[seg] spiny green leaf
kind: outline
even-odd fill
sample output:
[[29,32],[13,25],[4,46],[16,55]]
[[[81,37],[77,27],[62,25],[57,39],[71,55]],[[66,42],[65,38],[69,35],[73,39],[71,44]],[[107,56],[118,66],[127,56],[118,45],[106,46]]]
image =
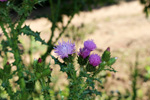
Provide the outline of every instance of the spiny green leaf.
[[25,25],[22,29],[21,32],[25,35],[29,36],[33,36],[35,39],[35,41],[38,41],[42,43],[43,44],[47,45],[47,43],[43,40],[42,40],[40,36],[40,32],[35,32],[30,29],[30,27]]
[[[8,48],[10,45],[11,44],[7,41],[3,40],[1,42],[2,50],[0,50],[6,52],[4,53],[9,52]],[[3,57],[1,54],[1,53],[0,51],[0,56]]]
[[117,72],[113,67],[109,66],[108,65],[109,68],[103,70],[107,70],[113,72]]

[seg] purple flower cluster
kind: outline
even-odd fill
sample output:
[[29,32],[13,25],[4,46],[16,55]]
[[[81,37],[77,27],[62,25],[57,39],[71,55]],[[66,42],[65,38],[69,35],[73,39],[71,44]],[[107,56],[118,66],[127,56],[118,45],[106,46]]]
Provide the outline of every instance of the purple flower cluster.
[[91,54],[89,53],[92,51],[96,49],[96,44],[92,41],[94,40],[88,40],[84,42],[84,48],[80,48],[80,50],[78,54],[80,56],[84,59],[90,55],[90,56],[89,58],[89,62],[92,66],[96,67],[94,66],[97,66],[102,62],[100,56],[96,54],[89,55]]
[[85,59],[85,58],[89,56],[91,51],[94,51],[92,50],[96,49],[96,44],[92,41],[94,40],[88,40],[84,42],[84,48],[80,48],[80,50],[78,54],[80,55],[78,56],[80,56]]
[[2,2],[8,1],[6,0],[0,0]]
[[[78,54],[79,56],[84,59],[88,57],[89,55],[89,64],[95,67],[96,66],[97,66],[102,62],[100,56],[96,54],[91,54],[90,56],[90,52],[96,49],[96,44],[92,41],[94,40],[88,40],[84,42],[84,47],[79,49],[81,50],[78,52]],[[71,41],[66,42],[64,41],[60,42],[57,43],[59,44],[54,47],[55,50],[55,54],[56,52],[62,59],[67,58],[74,53],[75,53],[75,44],[73,43],[71,43]]]
[[91,51],[85,48],[80,48],[80,52],[78,53],[79,55],[80,56],[85,59],[85,58],[89,56]]
[[75,44],[73,43],[70,42],[72,41],[64,42],[66,41],[62,41],[62,43],[58,42],[59,46],[58,44],[56,47],[53,48],[57,51],[54,52],[56,53],[62,58],[68,58],[68,56],[74,53],[75,53]]

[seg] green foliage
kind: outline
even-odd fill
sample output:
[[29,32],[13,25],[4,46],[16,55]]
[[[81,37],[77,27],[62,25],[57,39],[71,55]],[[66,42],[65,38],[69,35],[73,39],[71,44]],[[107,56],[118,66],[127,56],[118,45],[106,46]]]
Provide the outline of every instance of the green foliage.
[[150,11],[150,1],[148,0],[140,0],[141,4],[145,5],[144,6],[144,11],[146,15],[146,17],[149,17]]
[[150,78],[150,66],[145,66],[145,68],[146,72],[144,76],[146,80],[149,80]]
[[[39,41],[40,42],[43,44],[47,45],[47,43],[43,40],[41,39],[40,34],[39,32],[33,32],[30,28],[29,26],[24,26],[21,30],[21,32],[25,35],[29,36],[33,36],[35,40],[35,41]],[[20,33],[20,35],[21,35],[21,34]]]

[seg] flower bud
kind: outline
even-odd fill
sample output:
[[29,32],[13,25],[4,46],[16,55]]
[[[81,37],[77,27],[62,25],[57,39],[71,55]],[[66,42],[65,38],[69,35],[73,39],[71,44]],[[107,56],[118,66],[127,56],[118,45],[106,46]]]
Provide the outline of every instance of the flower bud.
[[93,67],[97,66],[102,62],[100,56],[96,54],[91,54],[93,55],[90,55],[89,59],[89,63],[93,66],[95,66]]
[[36,64],[35,66],[37,72],[42,72],[44,68],[42,59],[40,57],[37,62],[37,66]]
[[38,60],[38,63],[42,63],[42,59],[40,57]]
[[91,51],[85,48],[80,48],[80,52],[77,54],[80,56],[84,59],[89,56]]
[[7,62],[6,65],[9,65],[11,63]]
[[8,61],[4,67],[4,72],[7,72],[5,73],[10,74],[11,70],[11,67],[9,62]]
[[106,50],[110,52],[110,48],[109,46]]
[[111,54],[110,53],[110,47],[108,47],[104,52],[102,55],[102,61],[104,61],[108,62],[110,58]]

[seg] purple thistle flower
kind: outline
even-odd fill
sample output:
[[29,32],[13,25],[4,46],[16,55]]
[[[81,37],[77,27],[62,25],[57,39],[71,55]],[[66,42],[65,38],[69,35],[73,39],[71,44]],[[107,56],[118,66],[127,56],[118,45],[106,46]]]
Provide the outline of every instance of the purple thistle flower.
[[84,42],[84,48],[89,49],[90,51],[94,51],[92,50],[96,49],[96,44],[92,41],[94,40],[88,40]]
[[93,67],[97,66],[102,62],[100,56],[96,54],[91,54],[93,55],[90,55],[89,59],[89,63],[93,66],[95,66]]
[[53,48],[57,51],[54,52],[57,53],[61,58],[65,58],[74,53],[75,53],[75,44],[73,43],[71,43],[71,41],[66,42],[62,40],[62,43],[58,42],[59,46],[58,44],[56,47]]
[[84,48],[80,48],[80,53],[79,51],[78,55],[85,59],[88,55],[89,57],[89,55],[91,51],[88,49]]
[[8,1],[6,0],[0,0],[2,2]]

